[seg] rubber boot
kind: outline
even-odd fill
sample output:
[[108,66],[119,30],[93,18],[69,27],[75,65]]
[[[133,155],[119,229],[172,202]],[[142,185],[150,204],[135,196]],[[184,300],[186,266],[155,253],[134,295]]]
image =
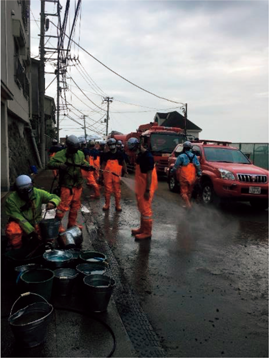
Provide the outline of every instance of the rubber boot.
[[94,193],[95,191],[94,195],[90,195],[90,198],[93,199],[99,199],[100,197],[100,192],[99,187],[96,183],[96,186],[92,187],[94,188]]
[[144,239],[151,238],[152,232],[152,220],[143,220],[142,218],[142,233],[135,235],[135,238],[140,240]]
[[109,210],[110,204],[110,195],[106,194],[105,197],[105,205],[103,207],[104,212],[105,211]]
[[120,205],[120,196],[115,196],[115,207],[116,211],[121,212],[122,210],[121,206]]
[[[64,216],[65,213],[57,213],[56,216],[56,220],[57,218],[60,222]],[[63,226],[61,221],[61,223],[59,227],[59,233],[62,233],[66,231],[66,230]]]
[[79,225],[76,220],[77,218],[78,211],[76,210],[70,210],[69,214],[68,223],[68,228],[75,226],[79,227],[80,230],[82,230],[82,225]]
[[143,222],[141,217],[140,222],[140,227],[137,229],[132,229],[131,232],[132,236],[134,236],[138,234],[142,233],[143,229],[143,224],[142,226]]
[[189,200],[188,195],[184,193],[185,194],[181,194],[182,200],[183,198],[184,204],[183,203],[182,208],[190,209],[191,208],[191,204]]

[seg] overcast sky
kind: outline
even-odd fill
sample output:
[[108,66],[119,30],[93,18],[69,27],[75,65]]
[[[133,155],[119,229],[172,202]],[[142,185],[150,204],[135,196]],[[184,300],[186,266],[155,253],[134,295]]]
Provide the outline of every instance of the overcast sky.
[[[69,88],[73,93],[67,91],[67,101],[87,116],[88,126],[105,134],[105,124],[93,124],[105,116],[106,104],[101,101],[105,95],[113,98],[110,108],[109,132],[115,130],[126,133],[136,130],[139,125],[151,122],[156,112],[166,112],[177,110],[182,114],[181,103],[188,103],[188,119],[201,128],[200,138],[226,140],[234,142],[268,142],[268,1],[228,1],[129,1],[101,1],[82,0],[81,12],[77,21],[74,39],[82,47],[112,70],[144,89],[179,104],[160,99],[137,88],[114,74],[76,46],[72,45],[71,56],[79,59],[83,67],[73,60],[73,66],[69,67],[67,77],[72,77],[90,100],[83,95],[70,78],[67,82]],[[32,57],[38,56],[40,8],[40,0],[31,0],[31,53]],[[60,126],[60,138],[70,134],[83,135],[83,131],[78,124],[64,117],[62,111]],[[70,17],[67,27],[67,34],[69,34],[74,15],[76,0],[71,0]],[[68,113],[72,118],[82,123],[79,112],[69,106],[74,111]],[[56,98],[55,82],[48,89],[45,94]],[[46,2],[46,12],[56,11],[56,5]],[[56,30],[52,23],[46,34],[56,35]],[[46,75],[46,87],[52,81],[54,75]],[[65,0],[61,0],[62,9],[61,16],[64,17]],[[53,72],[53,65],[46,65],[46,71]],[[51,39],[49,46],[55,44],[55,40]],[[56,23],[56,17],[49,18]],[[91,100],[101,108],[95,107]]]

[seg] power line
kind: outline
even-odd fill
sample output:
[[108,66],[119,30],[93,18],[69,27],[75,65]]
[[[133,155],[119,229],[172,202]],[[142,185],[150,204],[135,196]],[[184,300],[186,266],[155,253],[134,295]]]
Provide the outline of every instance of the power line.
[[87,72],[85,68],[83,66],[80,60],[78,59],[79,64],[84,70],[85,73],[97,88],[98,89],[99,89],[101,94],[106,95],[104,91],[100,88],[90,76]]
[[90,83],[88,79],[85,76],[82,71],[83,70],[80,70],[78,66],[80,65],[78,64],[76,64],[75,67],[78,71],[79,73],[84,79],[90,87],[94,90],[95,94],[95,95],[99,95],[99,96],[103,97],[103,95],[99,94],[95,88],[94,89],[93,83]]
[[[121,78],[127,82],[143,91],[152,95],[160,99],[161,99],[174,103],[178,104],[185,105],[185,103],[181,102],[174,101],[160,96],[153,93],[141,87],[130,81],[124,77],[119,74],[115,71],[111,69],[95,57],[91,54],[88,51],[78,44],[73,40],[66,34],[67,37],[79,47],[90,56],[99,63],[107,69]],[[57,27],[53,22],[51,23],[56,27]]]
[[95,106],[103,111],[105,111],[104,109],[100,107],[91,100],[83,91],[78,85],[72,77],[71,78],[73,82],[74,82],[77,87],[89,101],[95,105]]

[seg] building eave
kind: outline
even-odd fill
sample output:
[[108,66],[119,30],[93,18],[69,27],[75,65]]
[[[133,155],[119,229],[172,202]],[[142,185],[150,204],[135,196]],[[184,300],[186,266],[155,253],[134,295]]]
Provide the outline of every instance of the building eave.
[[5,100],[12,100],[14,99],[14,95],[13,94],[2,80],[1,81],[1,98],[3,98]]

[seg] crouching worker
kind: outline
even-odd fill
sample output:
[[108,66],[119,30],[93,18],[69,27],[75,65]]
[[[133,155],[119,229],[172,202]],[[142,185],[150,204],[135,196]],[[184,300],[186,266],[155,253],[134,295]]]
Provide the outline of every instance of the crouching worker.
[[[85,159],[83,152],[79,150],[80,146],[80,143],[78,139],[75,135],[69,135],[66,140],[66,149],[56,153],[54,157],[52,157],[48,164],[48,169],[59,169],[59,185],[61,188],[61,202],[56,211],[56,217],[61,220],[69,209],[68,227],[77,226],[82,230],[82,226],[77,223],[77,219],[78,211],[81,206],[81,199],[83,178],[81,173],[81,169],[86,170],[94,170]],[[64,232],[65,228],[60,224],[59,232]]]
[[15,191],[9,195],[5,205],[6,213],[10,217],[6,229],[6,234],[8,241],[8,249],[14,249],[18,257],[22,258],[26,257],[30,252],[42,244],[42,238],[40,234],[39,223],[42,219],[42,204],[47,204],[45,209],[50,210],[56,207],[60,203],[60,199],[56,194],[51,194],[46,191],[39,189],[33,187],[32,179],[26,175],[19,175],[15,182]]
[[151,153],[147,149],[142,140],[140,144],[137,138],[130,138],[127,143],[127,145],[130,151],[138,151],[136,162],[135,173],[135,190],[137,202],[138,209],[141,215],[141,219],[140,228],[132,230],[132,235],[134,235],[136,239],[142,239],[151,238],[152,232],[152,226],[153,222],[152,217],[152,210],[151,206],[154,193],[157,188],[158,184],[157,173],[156,169],[154,165],[154,159]]

